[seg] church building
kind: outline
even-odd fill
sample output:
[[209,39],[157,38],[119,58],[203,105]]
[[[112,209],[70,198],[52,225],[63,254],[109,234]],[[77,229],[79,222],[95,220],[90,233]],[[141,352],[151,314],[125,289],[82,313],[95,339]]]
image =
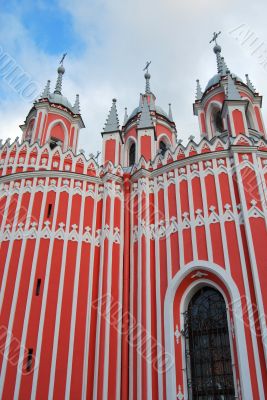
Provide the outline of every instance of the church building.
[[224,59],[216,32],[212,40],[214,47],[214,74],[203,91],[198,79],[193,112],[199,123],[200,140],[191,135],[187,143],[183,143],[177,132],[170,103],[167,110],[159,106],[147,64],[145,71],[145,90],[136,101],[137,107],[130,113],[125,109],[124,121],[118,122],[117,100],[113,99],[102,134],[102,161],[93,157],[89,159],[78,148],[80,130],[85,127],[80,110],[79,95],[72,104],[63,93],[62,85],[65,68],[60,62],[54,91],[48,81],[41,95],[33,104],[21,127],[22,137],[0,143],[0,399],[38,400],[85,399],[96,400],[267,400],[267,255],[267,137],[261,111],[262,98],[247,75],[242,79],[230,70]]

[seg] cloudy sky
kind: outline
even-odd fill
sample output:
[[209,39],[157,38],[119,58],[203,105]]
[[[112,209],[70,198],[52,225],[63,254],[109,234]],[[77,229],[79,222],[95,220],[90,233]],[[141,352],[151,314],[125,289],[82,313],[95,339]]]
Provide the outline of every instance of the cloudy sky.
[[1,56],[8,55],[38,88],[41,92],[47,79],[51,79],[53,88],[56,78],[56,70],[60,59],[64,51],[68,53],[65,63],[66,72],[64,76],[63,93],[74,103],[76,92],[80,94],[82,115],[86,125],[80,136],[79,148],[84,148],[86,155],[101,148],[101,131],[105,122],[113,97],[117,97],[120,121],[123,120],[124,107],[128,107],[129,112],[138,105],[139,93],[144,91],[145,83],[142,70],[147,60],[151,61],[151,87],[157,98],[157,104],[166,109],[171,101],[179,138],[185,140],[192,134],[199,138],[197,121],[192,112],[192,105],[195,94],[195,80],[199,78],[203,89],[216,71],[216,60],[209,41],[214,31],[222,31],[219,41],[222,47],[222,53],[230,70],[242,78],[248,72],[254,85],[263,97],[263,113],[266,124],[267,100],[267,30],[266,25],[267,5],[265,0],[255,0],[251,2],[225,0],[220,2],[209,0],[196,1],[162,0],[52,0],[0,0],[0,138],[20,136],[19,124],[23,123],[31,105],[8,81],[1,66]]

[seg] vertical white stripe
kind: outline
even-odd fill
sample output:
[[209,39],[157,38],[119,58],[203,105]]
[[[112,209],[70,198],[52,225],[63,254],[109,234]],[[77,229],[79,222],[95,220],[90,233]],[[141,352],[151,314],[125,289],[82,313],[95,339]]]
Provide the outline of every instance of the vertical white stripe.
[[[38,333],[36,351],[36,359],[39,363],[41,354],[42,346],[43,331],[45,319],[46,307],[48,294],[48,290],[50,277],[52,256],[53,252],[54,240],[54,236],[52,236],[50,240],[46,268],[46,273],[44,283],[41,310],[40,315],[40,319]],[[53,215],[51,231],[55,231],[56,224],[59,205],[60,191],[61,184],[62,178],[58,178],[58,189],[56,193],[54,211]],[[39,368],[35,368],[33,376],[33,382],[32,387],[31,400],[35,400],[36,396],[37,387],[39,372]]]
[[[190,165],[187,165],[186,170],[187,168],[187,178],[188,196],[189,208],[190,220],[192,224],[194,224],[195,218],[193,193],[192,188],[192,180],[191,176]],[[192,243],[193,255],[193,259],[196,260],[198,259],[198,250],[197,246],[196,233],[195,226],[191,224],[191,233]]]
[[264,195],[264,189],[260,171],[259,167],[260,159],[258,163],[258,161],[257,157],[255,153],[252,153],[253,162],[255,170],[255,174],[257,182],[258,189],[260,197],[262,208],[264,214],[264,218],[266,227],[267,227],[267,211],[266,202],[267,202],[266,195],[266,191]]
[[[103,390],[102,399],[107,400],[108,398],[108,389],[109,367],[109,357],[110,335],[110,317],[111,295],[113,299],[111,288],[112,290],[112,266],[113,256],[112,258],[113,250],[113,240],[114,224],[115,200],[114,202],[115,194],[115,186],[113,181],[112,184],[112,189],[110,201],[110,223],[108,243],[107,265],[107,275],[103,278],[107,280],[107,286],[106,293],[108,297],[106,302],[105,319],[105,342],[104,346],[105,350],[104,355],[103,381]],[[115,280],[119,278],[118,276],[114,276]]]
[[228,251],[228,247],[224,222],[223,216],[224,218],[224,212],[222,203],[221,188],[217,171],[217,167],[216,162],[213,158],[212,162],[214,174],[215,184],[218,209],[220,220],[220,225],[222,240],[223,251],[226,270],[228,272],[230,272],[230,264]]
[[233,210],[235,217],[235,225],[238,243],[238,246],[241,264],[243,278],[244,282],[246,301],[248,308],[248,318],[250,326],[251,336],[254,356],[256,365],[257,365],[256,372],[259,388],[260,399],[265,399],[262,377],[259,355],[257,340],[256,335],[253,333],[256,332],[253,310],[250,293],[249,282],[246,263],[243,246],[241,231],[240,229],[238,213],[232,176],[231,167],[229,159],[226,159],[227,165],[228,175],[228,179],[231,199]]
[[[164,204],[165,224],[167,229],[169,229],[170,225],[169,208],[169,200],[168,196],[169,194],[168,185],[167,174],[165,173],[163,174],[164,184]],[[170,241],[170,232],[166,232],[165,238],[166,242],[166,246],[167,266],[167,271],[168,281],[169,283],[172,278],[172,257]]]
[[202,198],[203,210],[203,214],[205,222],[205,227],[206,241],[208,260],[213,263],[213,254],[211,237],[209,219],[208,209],[207,196],[205,180],[203,176],[204,171],[203,170],[203,161],[199,162],[199,169],[200,181]]
[[[17,271],[16,278],[13,295],[9,321],[7,331],[12,332],[18,298],[22,269],[24,258],[24,254],[27,242],[27,238],[23,238],[23,239],[20,251],[20,256]],[[9,341],[7,336],[5,344],[5,355],[6,355],[3,359],[2,366],[0,384],[0,398],[2,398],[3,391],[8,360],[8,356],[11,342]],[[32,210],[34,195],[34,191],[31,192],[30,200],[27,213],[27,218],[25,226],[25,231],[28,227]],[[24,180],[22,180],[22,185],[24,184]],[[36,177],[35,180],[36,182]]]
[[79,227],[79,239],[77,247],[76,261],[74,283],[73,294],[71,316],[70,334],[69,341],[69,347],[67,369],[67,374],[65,396],[66,400],[70,398],[71,379],[72,373],[73,351],[74,346],[76,317],[77,308],[78,294],[79,283],[81,262],[82,235],[83,231],[84,219],[84,209],[86,190],[86,181],[83,182],[81,204],[80,208]]
[[[35,246],[33,258],[32,267],[29,286],[26,307],[24,317],[20,349],[20,353],[19,358],[21,364],[24,356],[24,352],[26,341],[28,329],[29,320],[30,316],[30,311],[33,298],[35,279],[38,258],[39,256],[39,250],[41,237],[40,237],[43,224],[45,209],[47,194],[47,189],[49,188],[48,184],[49,178],[46,178],[44,187],[46,188],[43,194],[42,198],[38,229],[37,234]],[[14,398],[18,398],[19,396],[20,385],[21,383],[22,372],[20,368],[18,368],[17,371],[15,387]]]
[[[156,301],[157,317],[156,321],[157,327],[157,342],[162,346],[162,322],[161,295],[161,287],[160,270],[161,272],[160,263],[160,255],[159,240],[159,236],[155,234],[155,271],[156,277],[155,275],[156,281]],[[159,224],[158,205],[158,201],[159,189],[157,185],[157,178],[154,178],[154,191],[155,195],[154,199],[155,209],[155,225],[157,228]],[[158,388],[159,398],[163,400],[163,375],[158,367]],[[163,364],[161,351],[157,349],[157,354],[158,366]]]
[[182,225],[181,206],[180,185],[180,181],[177,168],[174,172],[175,174],[175,183],[176,203],[177,219],[178,233],[179,253],[180,263],[180,267],[181,269],[184,265],[184,247],[183,234]]
[[91,310],[92,290],[94,271],[94,266],[95,244],[96,220],[97,215],[98,195],[98,185],[99,184],[95,185],[94,200],[93,212],[92,231],[91,229],[92,236],[92,240],[90,250],[89,270],[88,287],[87,301],[86,312],[86,317],[85,340],[84,356],[83,365],[83,373],[82,394],[82,399],[86,400],[87,396],[88,369],[89,349],[90,334],[91,320]]
[[66,265],[66,261],[68,245],[68,234],[70,230],[70,225],[72,206],[73,196],[72,192],[74,183],[74,179],[71,179],[70,184],[70,189],[68,199],[67,211],[66,224],[65,230],[66,234],[64,241],[60,271],[60,277],[58,293],[57,299],[56,318],[54,331],[54,335],[52,355],[52,360],[50,374],[49,391],[48,395],[49,399],[53,398],[54,385],[56,369],[57,352],[58,346],[59,330],[60,326],[61,312],[63,296],[64,282]]
[[[147,231],[146,236],[146,262],[143,268],[146,268],[146,332],[148,337],[146,339],[146,355],[147,377],[146,381],[147,389],[147,399],[152,399],[152,369],[151,364],[148,359],[151,353],[151,336],[152,338],[151,329],[151,281],[150,270],[151,266],[150,251],[150,237]],[[150,209],[149,186],[149,181],[150,180],[146,179],[146,193],[145,191],[146,197],[146,227],[150,227]]]
[[134,220],[134,200],[135,198],[133,190],[133,186],[131,187],[130,208],[130,265],[130,337],[129,360],[129,400],[133,400],[133,379],[134,371],[133,358],[134,354],[133,337],[133,326],[135,325],[134,306],[134,297],[135,299],[134,284],[135,257],[134,246],[134,238],[133,234]]
[[[20,210],[24,187],[24,180],[21,180],[21,187],[18,195],[16,198],[17,203],[15,210],[15,216],[13,222],[8,249],[4,270],[1,287],[0,294],[0,312],[1,312],[5,294],[6,284],[9,272],[11,256],[13,251],[14,239],[15,232],[18,221],[19,213]],[[11,198],[14,199],[14,195],[9,194],[7,200],[5,208],[5,212],[2,224],[2,231],[3,233],[6,222],[11,200]],[[27,210],[27,222],[30,215],[29,210]],[[10,191],[13,186],[13,181],[10,185]],[[12,202],[11,205],[12,207]]]
[[[124,258],[123,260],[124,252],[124,239],[125,241],[124,232],[124,197],[122,196],[120,204],[120,234],[121,238],[120,245],[120,253],[119,284],[119,304],[122,305],[123,303],[123,266]],[[121,307],[118,314],[119,321],[118,326],[118,335],[117,344],[118,348],[117,355],[117,366],[116,387],[116,400],[120,400],[121,390],[121,361],[122,339],[121,331],[122,325],[122,307]],[[125,206],[130,207],[130,203]],[[131,224],[129,228],[131,229]],[[129,234],[130,235],[131,230]],[[128,314],[128,309],[127,312]]]
[[[138,326],[137,333],[137,348],[141,349],[142,333],[142,232],[142,228],[141,224],[142,220],[142,188],[141,183],[139,178],[138,185],[138,272],[137,277],[138,283],[137,281],[138,286],[137,293],[137,322]],[[142,400],[142,359],[141,352],[137,352],[137,400]]]
[[[261,316],[265,315],[262,295],[260,282],[259,280],[258,269],[255,251],[253,241],[247,207],[245,194],[244,191],[243,182],[240,170],[240,166],[238,157],[238,153],[234,153],[234,156],[239,193],[242,206],[242,209],[244,217],[244,222],[249,253],[250,260],[251,262],[252,274],[255,287],[255,291],[259,313],[260,317]],[[266,322],[265,318],[260,318],[260,324],[261,328],[262,338],[266,338],[267,336]],[[267,361],[267,349],[265,345],[263,345],[265,358],[265,361]]]
[[[98,296],[97,319],[96,334],[95,349],[95,353],[94,376],[94,381],[93,400],[101,400],[98,397],[98,383],[99,363],[100,341],[100,333],[102,317],[101,313],[102,303],[102,298],[103,274],[104,252],[104,241],[105,239],[101,240],[100,244],[101,248],[100,255],[99,281],[98,290]],[[104,195],[102,213],[102,230],[105,225],[107,195],[106,190],[108,190],[104,188]]]

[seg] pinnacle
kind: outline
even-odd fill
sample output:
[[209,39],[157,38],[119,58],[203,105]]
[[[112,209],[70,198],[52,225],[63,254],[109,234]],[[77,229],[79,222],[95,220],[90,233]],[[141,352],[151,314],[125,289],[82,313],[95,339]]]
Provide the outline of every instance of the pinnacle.
[[148,96],[144,95],[144,101],[141,113],[141,116],[138,124],[138,128],[141,129],[148,128],[152,128],[154,127],[152,119],[150,113],[147,97]]
[[125,107],[124,121],[124,125],[125,125],[129,117],[128,118],[127,107]]
[[75,102],[73,106],[73,112],[76,114],[80,114],[80,107],[79,96],[77,93]]
[[196,100],[201,100],[203,93],[201,89],[201,87],[198,79],[197,79],[196,83],[197,81],[196,96]]
[[103,130],[104,133],[114,132],[119,130],[119,122],[116,105],[116,99],[113,99],[113,102],[107,119]]
[[227,99],[230,100],[241,100],[241,97],[235,85],[235,83],[231,75],[229,69],[227,72]]
[[56,94],[63,94],[61,93],[62,89],[62,81],[63,75],[65,72],[65,67],[64,69],[63,65],[60,65],[57,70],[58,74],[57,80],[54,92]]
[[48,97],[50,93],[50,80],[48,80],[46,85],[42,93],[40,98],[45,99],[43,98],[48,98]]
[[169,103],[169,108],[168,117],[171,122],[173,122],[173,117],[172,112],[171,103]]
[[252,92],[255,93],[256,93],[256,90],[251,81],[249,78],[248,74],[244,75],[246,76],[246,81],[247,85]]

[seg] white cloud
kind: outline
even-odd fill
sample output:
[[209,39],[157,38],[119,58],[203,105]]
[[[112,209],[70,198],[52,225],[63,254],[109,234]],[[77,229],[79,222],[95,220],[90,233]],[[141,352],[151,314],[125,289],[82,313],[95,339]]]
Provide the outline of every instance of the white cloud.
[[[267,6],[263,0],[245,6],[241,0],[218,2],[207,0],[197,2],[192,0],[184,2],[173,0],[112,0],[80,0],[79,2],[71,0],[60,0],[61,7],[72,15],[75,30],[85,44],[85,51],[78,58],[69,53],[66,62],[66,74],[64,78],[64,94],[73,102],[76,93],[80,93],[82,114],[87,128],[81,134],[79,147],[85,149],[87,154],[101,148],[101,132],[110,107],[112,98],[117,97],[121,122],[123,117],[124,107],[128,107],[129,112],[138,105],[139,93],[144,90],[144,81],[142,69],[147,60],[152,60],[151,70],[151,86],[157,97],[157,103],[166,109],[169,102],[173,103],[173,111],[179,137],[186,139],[191,133],[198,137],[198,125],[192,111],[195,92],[195,79],[199,78],[204,89],[207,82],[216,72],[216,61],[209,41],[214,30],[221,30],[223,34],[220,39],[226,61],[230,69],[242,78],[247,71],[258,90],[267,97],[267,73],[245,47],[240,45],[228,31],[244,22],[264,42],[266,35],[265,17]],[[18,60],[36,78],[40,79],[43,87],[47,78],[52,78],[54,84],[58,60],[54,57],[48,56],[38,49],[38,38],[30,38],[26,28],[21,25],[14,15],[11,37],[4,27],[0,28],[1,38],[6,33],[8,42],[7,47],[16,50],[14,43],[19,43]],[[17,136],[18,131],[14,132],[16,121],[24,122],[27,107],[21,105],[21,99],[13,97],[11,103],[8,99],[0,111],[0,137]],[[7,113],[8,106],[12,111]],[[267,113],[264,106],[263,114]]]

